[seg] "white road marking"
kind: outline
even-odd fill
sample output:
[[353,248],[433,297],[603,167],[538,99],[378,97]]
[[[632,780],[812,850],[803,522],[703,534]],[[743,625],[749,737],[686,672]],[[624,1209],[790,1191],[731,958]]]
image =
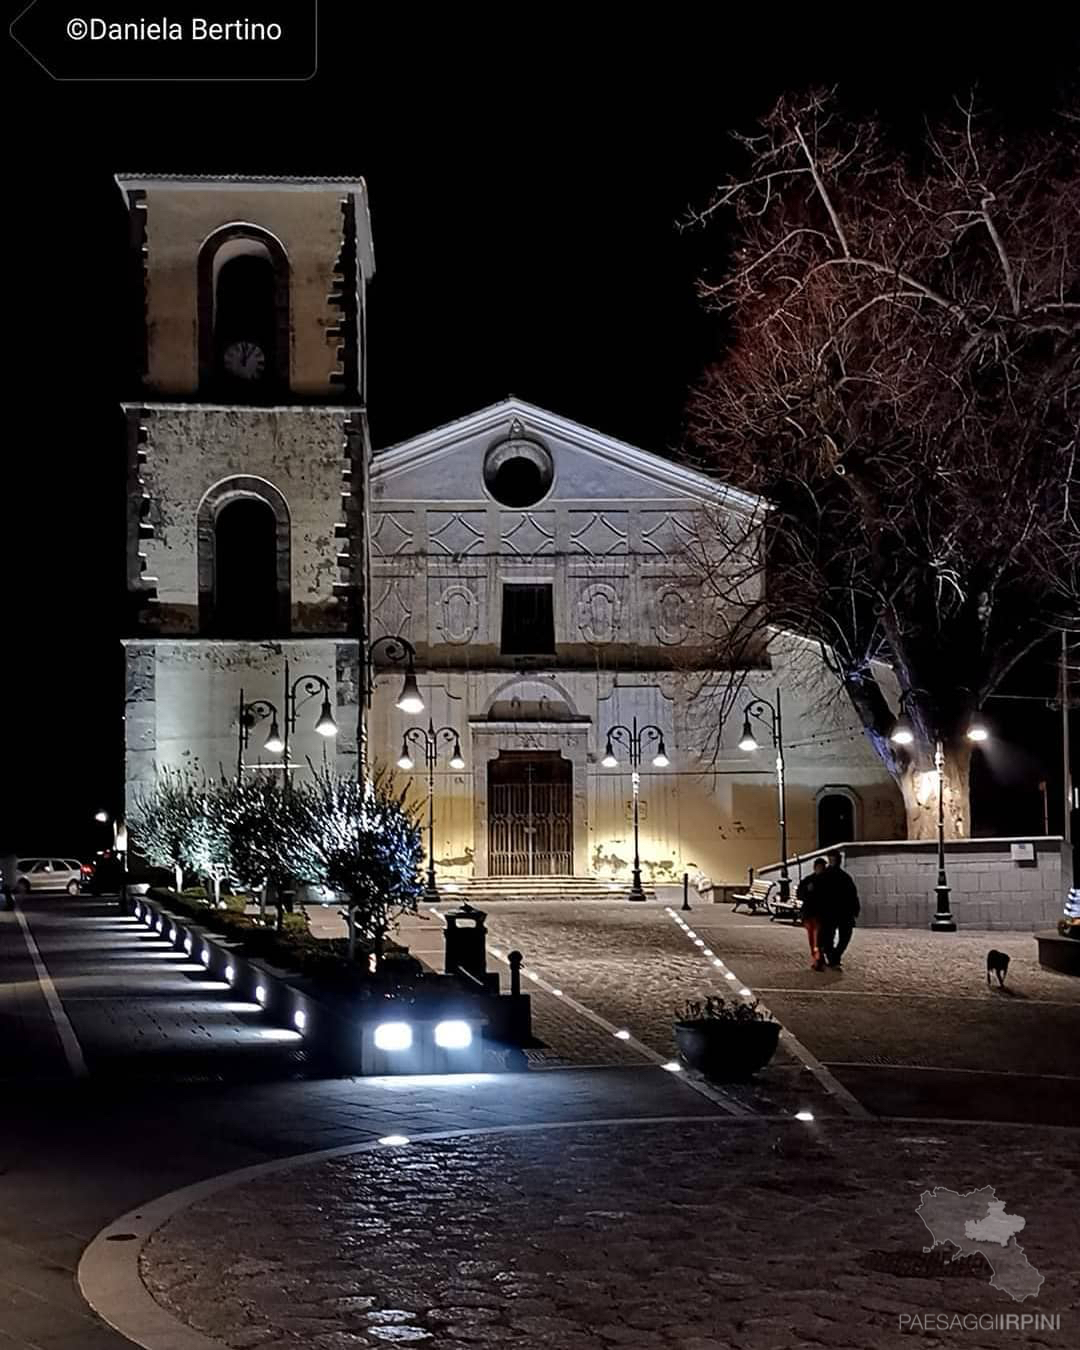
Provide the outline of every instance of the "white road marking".
[[79,1042],[43,960],[26,918],[16,903],[15,913],[36,971],[38,982],[44,996],[70,1069],[74,1077],[79,1078],[88,1076],[89,1071]]
[[[552,984],[523,964],[520,971],[523,976],[563,1003],[574,1009],[578,1014],[634,1050],[657,1067],[663,1068],[668,1061],[639,1040],[565,992],[560,986]],[[689,1073],[683,1073],[679,1079],[732,1115],[748,1115],[752,1113],[710,1084]],[[509,964],[501,948],[489,946],[487,951],[503,964]],[[444,916],[434,907],[429,905],[429,910],[445,924]]]
[[[780,1040],[816,1079],[830,1096],[836,1099],[848,1115],[860,1119],[873,1119],[872,1115],[857,1099],[812,1053],[781,1021]],[[753,988],[740,980],[721,959],[714,957],[709,963],[729,980],[737,982],[744,987]],[[758,1006],[771,1016],[776,1016],[758,999]],[[667,913],[678,924],[677,912],[669,908]]]

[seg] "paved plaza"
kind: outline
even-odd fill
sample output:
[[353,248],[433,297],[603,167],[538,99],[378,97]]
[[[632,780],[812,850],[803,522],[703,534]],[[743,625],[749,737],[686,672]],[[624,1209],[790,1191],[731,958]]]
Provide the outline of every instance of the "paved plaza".
[[[705,947],[698,947],[662,904],[538,904],[501,902],[490,905],[487,921],[492,943],[501,952],[516,947],[525,954],[527,967],[666,1057],[674,1052],[672,1021],[684,1000],[749,987],[828,1071],[875,1114],[909,1116],[932,1115],[1070,1124],[1080,1120],[1080,981],[1039,967],[1032,934],[857,929],[842,972],[812,972],[802,927],[734,912],[726,905],[696,904],[688,915],[675,910]],[[605,1038],[548,1017],[554,999],[533,989],[538,1032],[566,1062],[584,1053],[578,1038],[586,1034],[595,1053],[605,1050]],[[792,1059],[781,1054],[756,1085],[758,1107],[787,1106],[785,1079],[810,1087]],[[985,955],[991,946],[1010,952],[1011,961],[1006,991],[986,985]],[[719,970],[704,950],[724,963]]]
[[[701,903],[686,915],[657,903],[491,904],[491,964],[506,976],[506,953],[521,949],[538,1042],[528,1071],[441,1078],[325,1079],[294,1048],[260,1036],[257,1018],[157,937],[121,919],[114,901],[30,899],[1,920],[4,1112],[0,1113],[0,1350],[119,1350],[132,1341],[100,1320],[75,1283],[88,1244],[124,1216],[175,1208],[164,1228],[106,1248],[134,1265],[139,1293],[168,1324],[201,1327],[213,1346],[332,1350],[416,1342],[440,1350],[479,1345],[709,1350],[724,1346],[899,1345],[901,1313],[1013,1311],[977,1258],[954,1266],[922,1250],[929,1240],[914,1211],[921,1189],[990,1187],[1027,1222],[1020,1241],[1045,1280],[1037,1311],[1061,1314],[1061,1335],[1027,1336],[1032,1345],[1064,1345],[1075,1309],[1075,1133],[1060,1128],[1080,1120],[1080,993],[1075,982],[1037,967],[1031,935],[858,931],[842,974],[809,971],[802,930]],[[753,1083],[704,1093],[688,1074],[665,1071],[678,1006],[709,992],[762,999],[787,1029],[776,1059]],[[405,938],[426,961],[439,965],[442,920],[430,913],[406,926]],[[1008,993],[985,986],[985,951],[992,944],[1011,953]],[[286,1169],[235,1185],[231,1172],[270,1164]],[[983,1345],[970,1334],[926,1338],[928,1345]],[[345,1149],[350,1156],[296,1166],[314,1152]],[[42,976],[69,1025],[60,1036]],[[207,1197],[185,1197],[192,1184],[216,1188]],[[173,1343],[139,1337],[152,1350]]]
[[[1073,1263],[1080,1238],[1080,1193],[1071,1141],[1060,1132],[987,1127],[980,1131],[842,1123],[802,1125],[714,1119],[667,1124],[607,1125],[491,1134],[390,1146],[269,1175],[216,1193],[175,1215],[142,1251],[142,1277],[156,1299],[173,1315],[235,1350],[347,1350],[403,1344],[451,1350],[490,1345],[515,1350],[606,1350],[708,1350],[910,1346],[899,1317],[934,1310],[980,1315],[1017,1311],[1013,1297],[990,1285],[991,1271],[980,1255],[950,1266],[916,1213],[922,1192],[940,1185],[961,1192],[994,1184],[998,1198],[1027,1219],[1021,1237],[1027,1259],[1044,1281],[1023,1309],[1060,1314],[1063,1328],[1028,1338],[1028,1344],[1070,1344],[1080,1310]],[[964,1335],[964,1346],[998,1346],[1000,1335]]]

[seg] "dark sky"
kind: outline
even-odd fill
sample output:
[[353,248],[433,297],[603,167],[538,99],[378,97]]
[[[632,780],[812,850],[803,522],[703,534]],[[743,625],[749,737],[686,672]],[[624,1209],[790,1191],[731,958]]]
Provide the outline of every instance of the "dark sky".
[[[0,849],[78,851],[101,845],[89,817],[117,797],[121,675],[118,643],[124,555],[124,446],[117,402],[130,392],[123,282],[125,219],[114,171],[357,173],[368,179],[378,271],[370,297],[370,413],[376,445],[392,442],[513,393],[649,448],[677,447],[687,387],[722,340],[694,303],[693,277],[723,250],[722,236],[679,233],[675,224],[723,172],[733,130],[747,128],[782,90],[835,82],[851,107],[880,110],[902,130],[970,84],[1012,116],[1035,115],[1078,62],[1078,34],[1049,19],[1025,32],[918,30],[913,10],[896,10],[903,32],[854,31],[838,11],[822,10],[819,27],[796,30],[773,8],[757,22],[735,22],[723,7],[681,32],[664,27],[662,9],[588,25],[570,8],[505,9],[468,31],[451,13],[436,22],[419,10],[388,24],[369,6],[323,5],[319,76],[306,84],[57,84],[8,45],[16,113],[5,138],[8,225],[8,337],[15,347],[6,404],[13,421],[4,458],[4,811],[0,816]],[[1054,717],[1032,703],[1001,762],[1026,829],[1036,829],[1034,783],[1056,769]]]

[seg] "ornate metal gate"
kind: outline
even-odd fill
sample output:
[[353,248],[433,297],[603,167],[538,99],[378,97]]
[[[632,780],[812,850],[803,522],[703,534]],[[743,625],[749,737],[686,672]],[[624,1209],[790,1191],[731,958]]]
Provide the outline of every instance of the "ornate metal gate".
[[572,805],[572,764],[555,752],[503,753],[488,765],[489,873],[494,876],[524,876],[571,875],[573,870]]

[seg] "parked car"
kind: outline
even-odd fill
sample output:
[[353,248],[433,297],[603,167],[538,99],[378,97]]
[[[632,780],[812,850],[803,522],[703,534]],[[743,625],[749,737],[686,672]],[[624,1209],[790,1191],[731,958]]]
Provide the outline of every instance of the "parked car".
[[68,858],[21,857],[16,860],[15,870],[16,874],[14,889],[23,895],[32,891],[64,891],[73,896],[80,892],[83,876],[81,861]]

